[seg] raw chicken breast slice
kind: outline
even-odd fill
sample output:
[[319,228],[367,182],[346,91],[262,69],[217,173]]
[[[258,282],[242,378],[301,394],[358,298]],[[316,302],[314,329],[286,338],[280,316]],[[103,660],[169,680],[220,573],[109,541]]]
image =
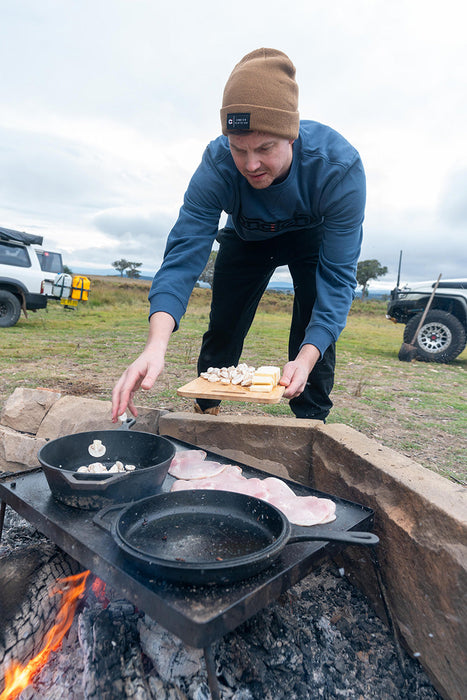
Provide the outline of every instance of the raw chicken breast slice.
[[292,524],[303,526],[309,526],[328,523],[336,519],[335,510],[335,503],[329,499],[312,496],[305,497],[295,496],[295,501],[286,504],[282,502],[279,508],[287,517]]
[[282,502],[286,506],[293,502],[297,497],[291,488],[284,482],[280,479],[275,477],[268,477],[262,480],[267,492],[267,497],[264,499],[281,509]]
[[177,452],[173,458],[170,466],[177,466],[187,464],[196,463],[205,460],[207,454],[204,450],[200,450],[189,450]]
[[188,462],[175,464],[171,463],[168,473],[179,479],[188,480],[196,480],[205,478],[209,478],[221,473],[225,469],[226,465],[211,461],[202,460],[197,462]]
[[210,477],[191,478],[179,479],[172,485],[171,491],[175,491],[191,489],[204,489],[233,490],[229,487],[236,479],[243,480],[242,472],[241,468],[235,465],[219,465],[223,467],[222,471],[214,474]]
[[279,479],[274,477],[267,477],[263,482],[267,489],[268,493],[266,500],[284,513],[292,524],[307,526],[331,522],[336,519],[335,512],[336,508],[335,504],[332,500],[324,498],[319,498],[315,496],[297,496],[287,484]]
[[173,484],[170,490],[172,492],[188,490],[193,490],[197,488],[195,485],[196,480],[189,481],[187,480],[177,479]]
[[218,484],[216,488],[244,494],[265,500],[267,495],[267,490],[263,484],[263,480],[256,478],[246,478],[242,476],[242,477],[228,481],[226,479],[223,483],[219,478]]

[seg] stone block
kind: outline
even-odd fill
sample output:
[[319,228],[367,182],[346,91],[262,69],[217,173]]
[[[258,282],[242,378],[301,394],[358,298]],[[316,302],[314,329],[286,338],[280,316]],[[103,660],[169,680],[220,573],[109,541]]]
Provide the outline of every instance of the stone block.
[[46,440],[15,431],[5,426],[0,426],[0,470],[10,472],[16,472],[35,468],[40,466],[37,456],[38,451],[46,442]]
[[56,392],[45,389],[34,389],[17,387],[7,400],[0,416],[0,424],[21,432],[31,434],[36,434],[42,421],[54,403],[60,399],[61,394]]
[[[48,440],[75,433],[97,430],[113,430],[121,427],[121,423],[111,423],[111,402],[75,396],[63,396],[53,406],[43,420],[37,432],[37,436]],[[158,433],[159,416],[165,412],[157,409],[138,407],[138,417],[133,429],[145,432]]]
[[[404,645],[417,657],[444,698],[462,700],[467,686],[467,666],[465,662],[467,643],[467,497],[466,490],[398,453],[377,443],[345,425],[331,424],[316,428],[313,444],[313,458],[312,485],[316,488],[371,507],[375,512],[375,531],[382,540],[376,549],[391,610]],[[372,577],[364,575],[365,563],[371,568],[367,553],[349,547],[342,556],[345,569],[357,578],[359,585],[373,602],[377,610],[382,606]]]
[[315,425],[322,425],[321,421],[286,418],[276,418],[239,415],[213,416],[179,412],[166,414],[160,418],[159,427],[160,433],[218,453],[235,462],[241,462],[279,477],[286,478],[305,484],[309,484],[314,430]]

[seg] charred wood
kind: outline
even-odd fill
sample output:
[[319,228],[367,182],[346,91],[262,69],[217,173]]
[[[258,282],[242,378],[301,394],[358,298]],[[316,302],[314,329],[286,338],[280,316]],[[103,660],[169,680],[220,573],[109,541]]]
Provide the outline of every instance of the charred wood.
[[40,651],[45,636],[54,623],[60,604],[59,596],[50,596],[50,590],[59,578],[67,577],[79,571],[79,565],[54,545],[48,542],[42,542],[40,548],[26,540],[26,544],[8,552],[4,550],[0,558],[0,669],[6,669],[13,660],[23,664]]
[[106,609],[96,608],[86,610],[79,616],[78,627],[78,635],[84,658],[84,668],[83,685],[86,700],[121,700],[121,698],[130,698],[134,700],[151,700],[152,696],[148,684],[146,683],[137,628],[137,616],[132,605],[124,601],[114,601]]

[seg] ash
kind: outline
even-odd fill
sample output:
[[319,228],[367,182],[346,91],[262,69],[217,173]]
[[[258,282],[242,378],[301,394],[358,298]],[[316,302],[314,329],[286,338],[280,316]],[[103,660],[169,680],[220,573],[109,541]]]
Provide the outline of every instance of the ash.
[[[319,568],[233,632],[212,644],[222,700],[329,700],[333,699],[366,700],[441,700],[418,661],[404,652],[401,660],[391,634],[369,605],[366,599],[345,577],[332,561]],[[125,697],[140,700],[209,700],[210,696],[202,650],[188,647],[107,587],[105,603],[97,600],[92,593],[88,592],[60,649],[51,655],[48,662],[29,687],[19,696],[21,700],[52,700],[65,697],[71,700],[120,700]],[[0,561],[23,548],[45,546],[48,541],[8,507],[0,549]]]

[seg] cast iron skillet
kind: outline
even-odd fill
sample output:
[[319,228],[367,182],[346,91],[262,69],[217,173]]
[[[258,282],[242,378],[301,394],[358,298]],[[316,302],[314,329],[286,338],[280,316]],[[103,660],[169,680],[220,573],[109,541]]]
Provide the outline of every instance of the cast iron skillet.
[[191,490],[158,494],[132,504],[114,505],[102,510],[94,516],[93,522],[110,532],[119,549],[139,568],[153,577],[159,577],[178,582],[195,584],[230,583],[253,576],[270,565],[286,545],[295,542],[323,540],[355,544],[375,545],[379,542],[378,537],[369,532],[343,531],[333,530],[329,525],[306,527],[292,527],[284,514],[266,501],[239,493],[214,490]]
[[[113,503],[124,503],[137,500],[159,491],[175,453],[175,446],[167,438],[149,433],[128,430],[135,423],[135,419],[128,419],[118,429],[89,431],[64,436],[48,442],[38,451],[38,458],[44,472],[54,498],[70,506],[89,510],[98,509]],[[78,473],[77,469],[99,460],[109,468],[118,460],[126,464],[135,465],[136,469],[128,472],[95,474]],[[88,446],[96,439],[101,440],[107,450],[103,457],[92,457],[88,451]]]

